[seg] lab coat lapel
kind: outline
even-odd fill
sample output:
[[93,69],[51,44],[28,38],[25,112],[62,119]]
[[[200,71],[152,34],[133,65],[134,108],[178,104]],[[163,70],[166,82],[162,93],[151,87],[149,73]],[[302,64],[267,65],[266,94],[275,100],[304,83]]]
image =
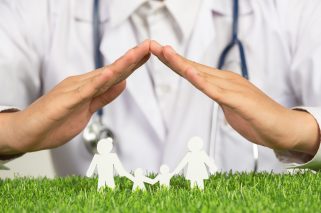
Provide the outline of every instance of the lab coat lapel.
[[[206,59],[206,55],[208,51],[212,51],[215,47],[214,45],[215,31],[212,12],[210,4],[211,0],[204,0],[203,4],[201,6],[200,10],[199,15],[195,23],[195,26],[189,42],[188,48],[185,53],[186,57],[192,60],[194,60],[200,63],[209,63]],[[212,63],[214,59],[210,60],[208,60]],[[200,51],[204,53],[205,54],[200,54]],[[204,59],[204,55],[205,57],[205,62]],[[208,65],[212,65],[213,64],[208,64]]]
[[[152,127],[160,139],[160,140],[164,140],[165,136],[165,129],[155,95],[154,94],[152,85],[145,65],[143,65],[127,79],[127,87],[126,89],[131,95],[138,106],[142,111],[146,117]],[[111,63],[116,60],[131,48],[137,45],[135,33],[129,21],[126,21],[120,25],[116,26],[111,26],[111,29],[107,29],[101,46],[101,50],[107,63]]]

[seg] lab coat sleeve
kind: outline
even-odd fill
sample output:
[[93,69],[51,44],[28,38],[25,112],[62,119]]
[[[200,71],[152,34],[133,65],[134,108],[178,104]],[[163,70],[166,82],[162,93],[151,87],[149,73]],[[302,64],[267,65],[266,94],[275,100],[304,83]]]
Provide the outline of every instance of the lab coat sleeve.
[[[287,1],[278,1],[285,3],[283,10],[280,10],[280,16],[285,20],[283,28],[286,32],[289,49],[292,58],[290,68],[287,72],[288,82],[292,91],[289,95],[293,95],[296,100],[296,104],[303,107],[300,108],[310,113],[321,127],[321,53],[321,30],[320,26],[321,20],[321,1],[317,0],[304,1],[300,0],[289,0]],[[277,155],[281,161],[288,163],[290,167],[307,168],[317,170],[321,170],[321,151],[320,148],[315,156],[309,156],[301,153],[288,151],[289,152],[280,152],[276,151]]]
[[44,26],[45,20],[47,20],[43,11],[47,11],[45,7],[46,0],[32,0],[28,1],[18,0],[2,0],[0,3],[0,12],[1,16],[0,21],[0,42],[1,46],[0,51],[0,105],[9,106],[16,106],[22,109],[29,105],[41,95],[41,72],[43,64],[44,53],[43,53],[48,30]]
[[[8,162],[8,161],[13,159],[19,156],[11,156],[9,160],[8,158],[6,159],[1,159],[1,156],[0,159],[0,170],[8,170],[8,168],[3,165]],[[14,107],[4,106],[0,106],[0,113],[3,112],[14,112],[19,111],[18,109]]]
[[[306,154],[298,152],[292,151],[275,151],[276,155],[280,161],[286,164],[288,168],[297,168],[306,169],[321,170],[321,146],[319,146],[317,153],[313,156]],[[294,109],[303,110],[309,113],[314,117],[317,122],[319,126],[319,130],[321,133],[321,109],[318,107],[297,107]],[[320,142],[321,144],[321,139]]]

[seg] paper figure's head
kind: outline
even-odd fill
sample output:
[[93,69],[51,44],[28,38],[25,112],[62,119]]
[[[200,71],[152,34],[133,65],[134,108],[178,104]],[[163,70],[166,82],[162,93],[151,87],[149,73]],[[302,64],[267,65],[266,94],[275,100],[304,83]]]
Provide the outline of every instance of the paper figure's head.
[[202,149],[203,145],[203,140],[199,137],[194,137],[190,139],[188,143],[188,147],[190,151],[198,151]]
[[111,152],[113,148],[113,146],[112,139],[110,138],[104,138],[106,139],[102,139],[98,142],[97,146],[97,150],[99,154],[107,154]]
[[135,177],[143,176],[143,170],[141,168],[137,168],[134,173]]
[[169,167],[166,165],[162,165],[160,168],[160,173],[163,174],[169,173]]

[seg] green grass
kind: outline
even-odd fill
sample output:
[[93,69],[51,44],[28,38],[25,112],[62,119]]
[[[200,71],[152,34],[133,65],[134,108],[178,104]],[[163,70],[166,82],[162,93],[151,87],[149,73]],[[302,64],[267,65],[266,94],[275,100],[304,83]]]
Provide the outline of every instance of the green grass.
[[97,178],[92,179],[79,177],[58,178],[53,180],[45,179],[38,179],[18,178],[11,180],[0,180],[0,212],[321,212],[321,173],[314,174],[309,172],[294,175],[286,174],[280,175],[264,173],[252,174],[220,174],[213,176],[205,182],[205,191],[193,190],[189,190],[189,183],[181,177],[174,177],[172,180],[172,188],[169,190],[160,189],[158,185],[152,186],[148,186],[146,191],[131,192],[132,183],[128,180],[117,177],[116,182],[119,186],[115,191],[106,190],[100,193],[96,191],[97,183]]

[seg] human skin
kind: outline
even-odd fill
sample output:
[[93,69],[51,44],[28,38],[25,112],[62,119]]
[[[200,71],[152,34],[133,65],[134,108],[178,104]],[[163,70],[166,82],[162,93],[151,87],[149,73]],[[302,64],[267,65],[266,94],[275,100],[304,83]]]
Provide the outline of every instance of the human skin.
[[125,80],[132,72],[142,65],[149,59],[150,55],[149,51],[150,41],[146,41],[132,49],[130,49],[127,53],[110,65],[82,75],[69,77],[64,80],[49,92],[37,100],[24,110],[13,113],[0,113],[0,157],[13,155],[45,149],[54,148],[62,145],[66,143],[82,131],[85,127],[94,113],[99,109],[114,100],[125,88],[126,83]]
[[162,46],[155,41],[151,41],[150,48],[151,53],[157,56],[161,61],[178,74],[190,82],[197,88],[219,104],[223,111],[228,122],[234,129],[251,142],[278,150],[291,150],[306,153],[314,156],[319,148],[320,142],[320,132],[318,124],[312,115],[304,111],[293,110],[283,107],[265,94],[250,82],[241,76],[232,72],[220,70],[191,61],[179,55],[169,46]]

